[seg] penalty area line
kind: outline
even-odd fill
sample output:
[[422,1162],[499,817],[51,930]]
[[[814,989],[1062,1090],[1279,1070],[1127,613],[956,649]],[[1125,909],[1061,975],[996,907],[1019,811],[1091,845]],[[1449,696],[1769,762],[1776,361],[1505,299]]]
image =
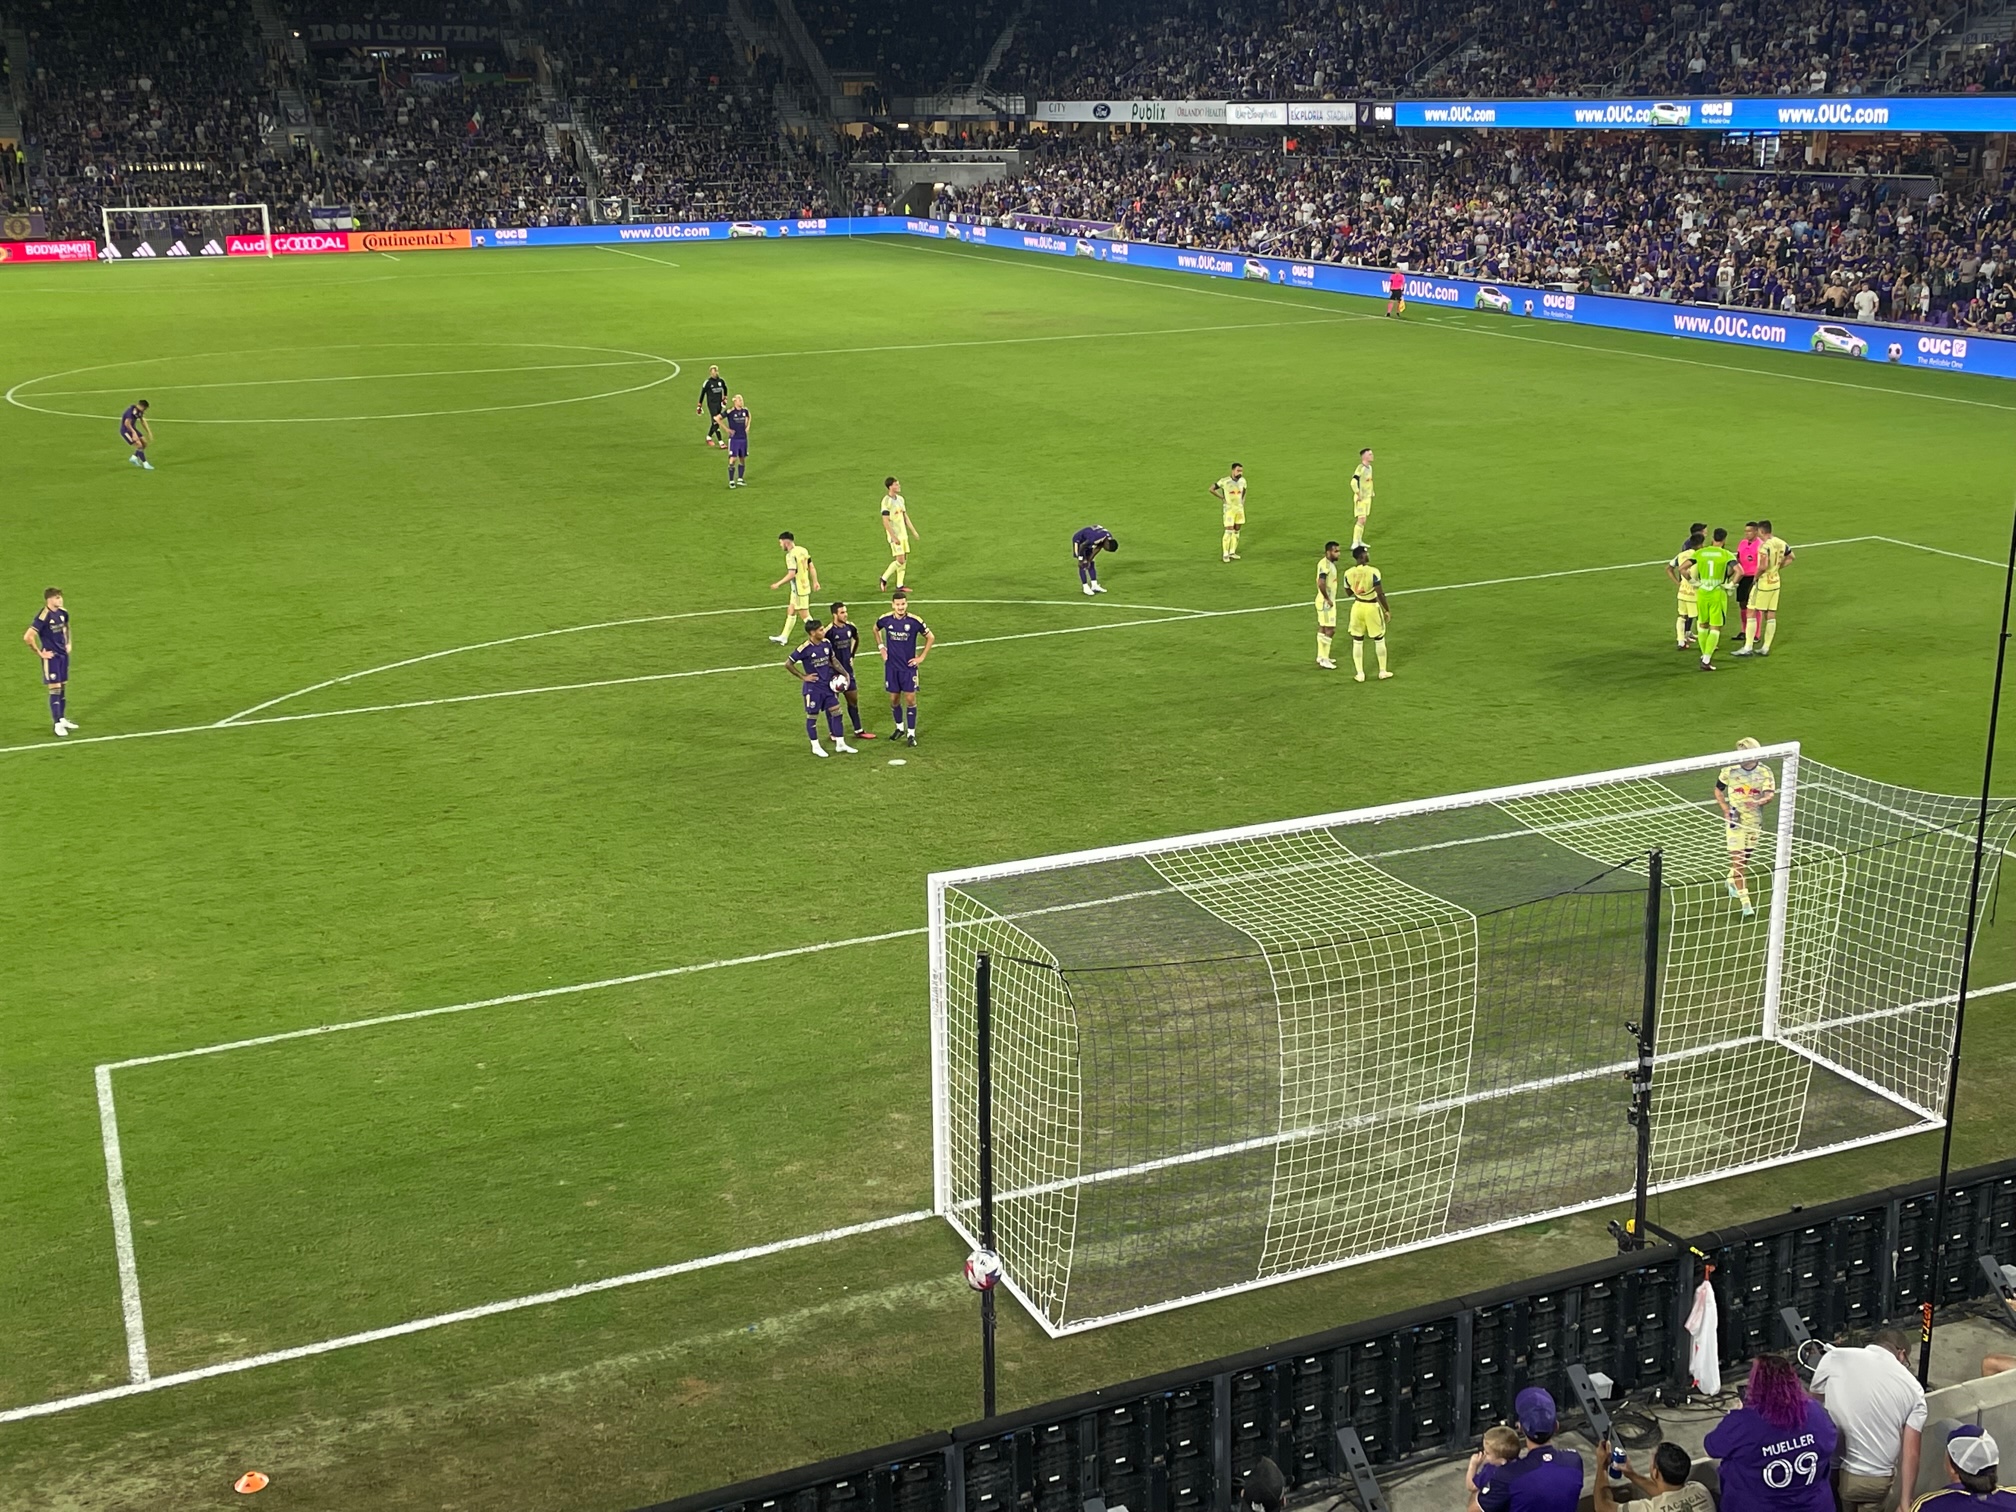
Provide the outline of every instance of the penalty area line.
[[912,1226],[936,1216],[929,1210],[917,1210],[900,1214],[481,1305],[275,1351],[135,1381],[127,1384],[0,1411],[0,1424],[51,1415],[101,1403],[316,1356],[471,1321],[762,1258],[878,1232]]

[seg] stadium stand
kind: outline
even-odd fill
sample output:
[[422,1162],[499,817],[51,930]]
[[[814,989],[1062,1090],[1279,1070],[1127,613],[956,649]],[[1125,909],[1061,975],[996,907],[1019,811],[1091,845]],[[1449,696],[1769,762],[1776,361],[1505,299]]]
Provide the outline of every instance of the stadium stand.
[[2011,330],[2015,202],[2009,174],[1942,189],[1932,174],[1883,171],[1931,166],[1894,157],[1839,164],[1832,172],[1772,171],[1745,164],[1750,144],[1685,149],[1673,139],[1594,138],[1557,145],[1528,134],[1435,143],[1390,137],[1346,142],[1321,155],[1294,154],[1205,137],[1136,136],[1110,143],[1061,138],[1004,181],[969,189],[941,188],[934,209],[940,216],[992,223],[1026,215],[1113,224],[1128,239],[1355,263],[1706,303],[1845,314],[1861,287],[1875,292],[1883,317]]

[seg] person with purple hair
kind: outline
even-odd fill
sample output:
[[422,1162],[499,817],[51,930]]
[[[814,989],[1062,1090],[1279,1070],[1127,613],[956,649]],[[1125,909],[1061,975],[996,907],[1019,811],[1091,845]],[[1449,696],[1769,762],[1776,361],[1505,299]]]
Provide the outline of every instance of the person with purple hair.
[[1793,1362],[1781,1354],[1764,1354],[1753,1362],[1742,1406],[1728,1413],[1706,1437],[1704,1451],[1721,1462],[1722,1512],[1834,1512],[1834,1498],[1829,1476],[1839,1434],[1823,1405],[1806,1393]]

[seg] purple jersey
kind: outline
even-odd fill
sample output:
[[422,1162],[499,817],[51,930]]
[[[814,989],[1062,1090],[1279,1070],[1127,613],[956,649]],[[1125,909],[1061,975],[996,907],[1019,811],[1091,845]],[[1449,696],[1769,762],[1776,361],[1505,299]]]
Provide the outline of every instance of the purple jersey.
[[1074,554],[1082,558],[1088,557],[1099,548],[1100,543],[1111,538],[1111,532],[1104,527],[1095,525],[1083,528],[1073,534],[1072,541]]
[[1578,1454],[1549,1444],[1529,1448],[1517,1459],[1478,1473],[1478,1503],[1484,1512],[1575,1512],[1583,1490],[1583,1468]]
[[809,640],[790,654],[789,662],[805,679],[801,684],[807,713],[837,704],[837,696],[830,685],[833,672],[833,648],[823,640]]
[[1910,1512],[2016,1512],[2016,1489],[2000,1488],[1984,1495],[1978,1495],[1955,1483],[1929,1493],[1914,1504]]
[[825,639],[830,648],[834,659],[841,669],[851,676],[854,655],[859,643],[861,632],[859,627],[851,623],[829,625]]
[[144,413],[137,404],[128,407],[122,412],[120,423],[122,436],[137,437],[139,433],[139,426]]
[[1834,1502],[1829,1473],[1840,1433],[1819,1402],[1807,1400],[1803,1425],[1792,1429],[1778,1428],[1748,1406],[1731,1412],[1706,1436],[1705,1453],[1721,1461],[1722,1512],[1833,1512]]

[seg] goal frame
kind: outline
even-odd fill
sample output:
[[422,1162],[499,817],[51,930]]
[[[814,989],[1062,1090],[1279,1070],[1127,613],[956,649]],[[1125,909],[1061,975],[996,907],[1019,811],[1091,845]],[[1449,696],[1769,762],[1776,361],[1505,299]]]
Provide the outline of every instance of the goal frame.
[[109,246],[113,243],[112,216],[123,213],[162,214],[177,212],[216,212],[220,211],[247,212],[255,210],[259,213],[264,254],[269,259],[274,257],[270,202],[240,202],[223,204],[133,205],[101,206],[101,227],[105,245]]
[[[1731,750],[1633,766],[1157,839],[933,873],[927,877],[933,1149],[933,1211],[971,1244],[978,1244],[977,1230],[954,1193],[952,1118],[972,1119],[976,1109],[951,1107],[946,892],[961,885],[1160,854],[1170,850],[1255,840],[1325,828],[1403,818],[1638,781],[1697,774],[1748,761],[1773,761],[1781,767],[1762,1021],[1767,1039],[1838,1075],[1840,1068],[1779,1031],[1801,745],[1791,740],[1747,750]],[[1619,1199],[1610,1194],[1269,1276],[1258,1277],[1081,1321],[1058,1324],[1017,1283],[1011,1272],[1000,1280],[1048,1336],[1056,1338],[1436,1246],[1609,1206]],[[1918,1134],[1939,1125],[1926,1109],[1910,1108],[1918,1120],[1898,1128],[1861,1135],[1797,1154],[1801,1161]],[[1652,1184],[1656,1194],[1779,1167],[1789,1160],[1775,1157]]]

